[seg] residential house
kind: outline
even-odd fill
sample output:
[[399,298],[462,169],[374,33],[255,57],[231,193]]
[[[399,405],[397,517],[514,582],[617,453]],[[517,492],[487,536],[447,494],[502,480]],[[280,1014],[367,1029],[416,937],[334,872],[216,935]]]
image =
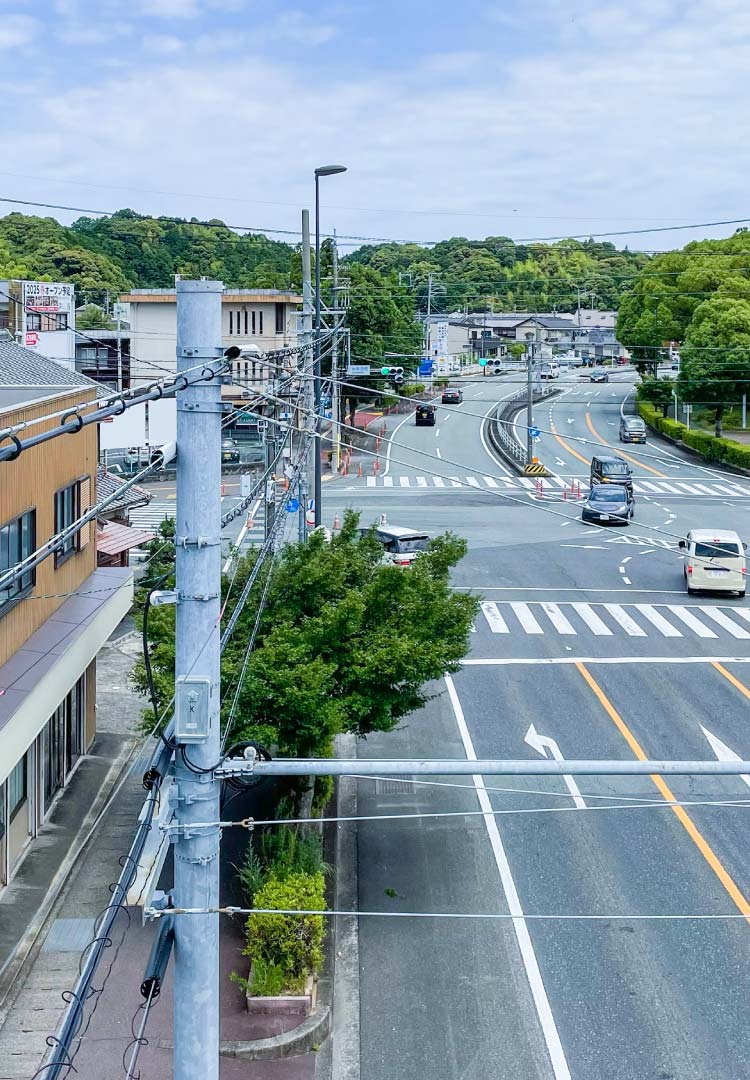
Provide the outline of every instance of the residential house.
[[[69,537],[57,552],[0,590],[0,887],[7,884],[48,825],[51,812],[96,736],[96,659],[98,651],[132,604],[132,571],[118,567],[97,567],[94,524],[87,524]],[[0,461],[0,574],[19,563],[76,519],[96,500],[97,462],[97,424],[23,450],[15,460]],[[34,425],[26,431],[39,433],[59,426],[61,411],[95,399],[96,386],[80,374],[17,344],[8,330],[0,331],[0,446],[3,431],[20,424]]]
[[124,480],[101,464],[97,467],[97,496],[99,501],[115,496],[98,516],[96,538],[97,562],[98,566],[129,566],[129,552],[148,543],[156,535],[152,531],[130,527],[128,517],[130,510],[149,505],[153,494],[138,485],[126,488]]
[[112,390],[131,388],[130,355],[130,333],[128,328],[118,330],[102,329],[89,329],[84,332],[77,332],[75,347],[75,370]]
[[46,358],[54,358],[72,369],[75,358],[75,290],[72,284],[11,279],[0,281],[0,329],[7,329],[18,343]]

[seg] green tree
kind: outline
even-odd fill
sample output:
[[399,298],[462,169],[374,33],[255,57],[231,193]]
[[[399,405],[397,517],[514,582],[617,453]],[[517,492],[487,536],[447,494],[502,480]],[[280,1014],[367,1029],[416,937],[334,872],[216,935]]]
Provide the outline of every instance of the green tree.
[[726,406],[750,390],[750,300],[715,296],[699,305],[692,316],[682,349],[678,388],[681,397],[690,402],[711,405],[715,410],[715,434],[721,438],[723,417]]
[[115,323],[105,313],[101,307],[95,304],[87,304],[76,311],[76,328],[82,331],[93,329],[114,329]]
[[508,347],[508,351],[514,360],[520,360],[526,353],[527,346],[522,342],[514,342]]
[[642,379],[636,390],[638,400],[649,402],[661,409],[663,415],[667,416],[668,409],[673,399],[675,384],[674,380],[670,378],[662,378],[648,377]]

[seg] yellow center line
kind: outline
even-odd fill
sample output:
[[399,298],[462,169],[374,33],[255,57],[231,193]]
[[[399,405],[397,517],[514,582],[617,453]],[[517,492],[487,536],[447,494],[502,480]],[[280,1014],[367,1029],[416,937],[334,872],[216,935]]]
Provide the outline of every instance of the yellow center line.
[[747,698],[750,699],[750,690],[742,683],[718,661],[712,662],[712,666],[739,691]]
[[554,437],[563,448],[567,452],[585,464],[588,468],[590,465],[590,461],[575,450],[557,433],[554,423],[551,420],[550,425],[550,430]]
[[[691,818],[682,806],[673,805],[670,807],[740,912],[750,920],[750,905],[733,879],[703,836]],[[636,758],[642,761],[648,761],[648,756],[636,738],[583,663],[576,662],[576,666],[580,673],[628,744]],[[650,778],[664,799],[671,804],[677,802],[676,797],[662,776],[652,774]]]
[[631,456],[618,447],[613,447],[609,445],[595,429],[591,420],[590,412],[586,412],[585,417],[587,425],[590,431],[599,442],[611,449],[615,450],[618,455],[629,461],[633,464],[647,471],[660,478],[668,478],[666,474],[647,464]]

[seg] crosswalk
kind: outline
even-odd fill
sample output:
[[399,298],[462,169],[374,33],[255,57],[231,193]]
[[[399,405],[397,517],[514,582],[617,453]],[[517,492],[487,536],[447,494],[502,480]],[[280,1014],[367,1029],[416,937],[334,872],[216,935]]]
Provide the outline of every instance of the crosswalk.
[[[504,491],[528,492],[530,496],[536,496],[539,490],[537,482],[527,477],[503,477],[477,474],[448,476],[395,474],[383,476],[369,476],[362,478],[349,478],[349,482],[356,481],[358,485],[370,488],[411,489],[474,489]],[[634,493],[647,496],[682,497],[707,497],[729,499],[750,498],[750,481],[744,482],[729,480],[696,480],[692,478],[688,481],[671,478],[667,480],[634,480]],[[571,481],[554,475],[543,479],[542,486],[544,494],[571,492]],[[585,495],[589,489],[588,480],[575,481],[576,490]]]
[[[131,526],[156,532],[162,521],[168,518],[175,518],[176,503],[174,498],[170,499],[154,499],[146,506],[136,508],[129,510],[129,521]],[[252,527],[245,531],[242,543],[243,551],[248,548],[262,543],[264,535],[264,522],[262,512],[254,517]],[[224,511],[234,505],[234,500],[222,503]]]
[[750,607],[732,606],[635,603],[596,603],[572,601],[561,602],[512,600],[508,601],[482,601],[480,607],[486,625],[492,634],[537,636],[554,633],[563,637],[588,636],[608,638],[620,635],[632,638],[652,637],[750,640]]

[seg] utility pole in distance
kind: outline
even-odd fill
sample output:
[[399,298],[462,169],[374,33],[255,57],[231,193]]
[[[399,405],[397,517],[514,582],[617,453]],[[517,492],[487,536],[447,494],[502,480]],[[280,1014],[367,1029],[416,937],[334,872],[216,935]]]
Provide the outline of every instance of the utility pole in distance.
[[[303,429],[308,429],[314,425],[314,402],[315,404],[313,341],[313,310],[309,210],[302,210],[302,293],[303,297],[302,320],[302,343],[304,347],[302,355],[302,370],[303,382],[302,397],[304,414]],[[313,454],[317,451],[314,440],[306,455],[305,461],[300,463],[300,472],[306,475],[306,491],[312,490],[314,486]]]
[[[215,907],[219,901],[219,828],[201,828],[191,832],[191,822],[219,822],[219,783],[212,771],[220,756],[221,454],[221,377],[209,381],[188,387],[177,394],[176,595],[175,666],[176,713],[175,718],[175,779],[178,793],[174,835],[174,898],[177,905]],[[203,914],[183,920],[175,928],[174,1005],[174,1080],[219,1080],[219,920],[217,914]],[[216,371],[221,367],[221,281],[176,281],[177,316],[177,373],[201,364]]]

